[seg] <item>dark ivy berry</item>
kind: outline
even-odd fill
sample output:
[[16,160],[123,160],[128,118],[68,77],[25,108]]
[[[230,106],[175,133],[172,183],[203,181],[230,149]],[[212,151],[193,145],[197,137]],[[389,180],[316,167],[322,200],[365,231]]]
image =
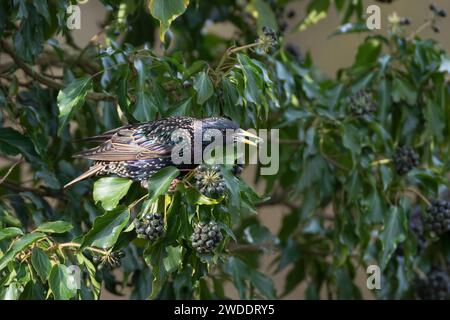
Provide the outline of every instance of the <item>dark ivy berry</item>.
[[425,220],[425,228],[428,234],[432,237],[438,237],[446,232],[450,231],[450,202],[443,200],[433,200],[430,205],[427,209],[427,216]]
[[396,170],[396,171],[399,175],[403,175],[407,173],[415,167],[416,167],[420,164],[420,160],[419,156],[413,149],[403,146],[398,148],[397,148],[396,152],[394,156],[394,162]]
[[434,4],[430,4],[429,7],[430,10],[436,13],[438,10],[437,6]]
[[226,188],[225,181],[221,172],[221,166],[217,165],[210,166],[203,164],[198,166],[194,177],[196,185],[201,193],[208,197],[219,197],[224,194],[225,188]]
[[443,271],[441,268],[435,267],[427,274],[426,279],[418,279],[416,286],[416,290],[418,298],[424,300],[446,300],[450,299],[450,277],[447,271]]
[[135,224],[136,232],[139,238],[147,239],[152,241],[156,240],[162,236],[164,232],[164,223],[162,215],[158,213],[153,213],[151,214],[145,214],[141,219],[136,221]]
[[287,13],[287,18],[290,19],[294,18],[296,14],[294,10],[289,10]]
[[348,99],[349,109],[352,114],[358,117],[373,114],[377,108],[371,93],[363,90],[351,95]]
[[443,18],[445,18],[447,16],[447,12],[443,9],[440,9],[437,13],[437,15]]
[[434,25],[432,25],[431,29],[432,27],[432,29],[435,33],[439,33],[440,32],[440,28],[438,26]]
[[194,232],[191,236],[191,242],[192,246],[197,252],[201,254],[210,253],[214,251],[218,246],[223,239],[223,236],[216,222],[210,221],[209,223],[203,222],[198,223],[194,228]]
[[240,175],[242,173],[243,169],[243,164],[238,163],[234,165],[232,169],[232,174],[236,176],[236,175]]
[[407,17],[405,17],[401,19],[400,22],[401,25],[410,25],[411,23],[411,19]]

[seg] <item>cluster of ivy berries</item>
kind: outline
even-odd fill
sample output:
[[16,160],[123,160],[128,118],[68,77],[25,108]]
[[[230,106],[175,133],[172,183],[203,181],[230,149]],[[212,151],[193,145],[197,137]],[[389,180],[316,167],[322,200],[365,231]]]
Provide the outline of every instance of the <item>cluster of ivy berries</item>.
[[399,175],[403,175],[407,173],[411,170],[416,167],[420,164],[420,158],[418,154],[411,148],[404,146],[397,148],[395,154],[393,158],[395,166],[396,171]]
[[278,43],[278,38],[276,32],[272,29],[268,27],[264,27],[262,28],[263,34],[259,37],[258,41],[260,45],[262,51],[267,52],[276,47]]
[[210,221],[209,223],[205,222],[199,222],[194,228],[194,232],[191,236],[191,242],[192,246],[198,253],[202,254],[206,253],[210,253],[216,249],[223,239],[223,236],[219,229],[218,224],[214,221]]
[[436,19],[440,18],[444,18],[447,16],[447,12],[443,9],[438,7],[434,4],[430,4],[429,8],[432,12],[434,16],[434,19],[431,20],[431,26],[432,30],[436,33],[438,33],[440,32],[440,28],[436,25]]
[[350,111],[353,115],[358,117],[367,115],[371,115],[377,111],[377,107],[374,101],[371,93],[363,90],[352,95],[348,98],[348,102]]
[[450,202],[443,200],[433,200],[430,205],[427,209],[427,215],[425,219],[425,229],[431,237],[437,237],[450,230]]
[[135,224],[136,232],[139,238],[146,239],[153,241],[157,240],[159,238],[163,235],[164,231],[164,223],[162,215],[158,213],[148,213],[143,216],[140,220],[136,220]]
[[417,284],[416,290],[418,298],[425,300],[446,300],[450,299],[450,278],[449,273],[437,267],[435,267],[427,274],[426,279],[418,279]]
[[100,269],[106,268],[110,270],[121,267],[121,260],[125,255],[124,251],[118,250],[120,251],[113,251],[107,254],[103,255],[94,255],[93,258],[93,263],[97,265],[97,269],[102,270]]
[[221,172],[221,167],[218,165],[209,166],[205,164],[203,164],[197,167],[194,177],[195,179],[195,183],[200,192],[206,196],[211,197],[220,197],[224,193],[226,186],[225,181]]

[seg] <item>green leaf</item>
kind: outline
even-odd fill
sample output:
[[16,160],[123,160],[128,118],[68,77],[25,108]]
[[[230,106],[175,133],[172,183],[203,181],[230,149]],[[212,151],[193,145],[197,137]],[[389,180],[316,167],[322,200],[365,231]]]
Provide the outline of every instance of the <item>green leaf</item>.
[[36,272],[42,280],[43,282],[47,281],[48,278],[50,274],[50,272],[52,268],[50,260],[45,252],[41,249],[37,247],[35,247],[32,251],[31,261],[32,265]]
[[252,284],[260,293],[261,294],[269,299],[276,299],[276,293],[272,279],[271,279],[262,273],[258,271],[254,271],[250,273],[250,280]]
[[383,231],[379,235],[383,248],[381,255],[380,264],[381,269],[383,270],[386,268],[387,264],[398,245],[398,243],[403,242],[406,238],[406,216],[404,210],[400,207],[391,207],[387,215],[386,220]]
[[244,85],[245,83],[244,91],[245,97],[247,101],[252,102],[258,105],[262,104],[261,103],[261,96],[263,93],[263,82],[261,72],[259,68],[253,63],[249,57],[243,54],[238,54],[238,60],[242,68],[244,77]]
[[88,91],[92,89],[92,82],[91,77],[87,76],[75,80],[70,83],[67,87],[60,91],[57,98],[57,102],[59,110],[59,123],[58,134],[60,134],[62,130],[68,122],[72,116],[73,112],[84,104],[86,95],[87,95]]
[[150,299],[154,299],[160,291],[168,275],[165,267],[164,260],[167,255],[166,247],[165,242],[161,241],[152,246],[148,246],[144,253],[144,258],[147,264],[151,266],[153,275],[152,290],[150,297]]
[[116,177],[105,177],[98,180],[94,183],[93,196],[95,202],[101,202],[102,207],[106,210],[111,210],[115,208],[123,197],[127,194],[130,187],[133,181],[126,178]]
[[266,1],[260,0],[252,0],[249,5],[248,9],[252,16],[256,18],[258,32],[261,32],[263,27],[268,27],[276,31],[278,30],[278,24],[275,15],[270,6]]
[[36,230],[41,232],[48,233],[64,233],[71,230],[73,227],[70,223],[63,221],[54,221],[50,222],[47,222],[40,225],[38,227]]
[[16,227],[7,227],[9,228],[0,229],[0,241],[4,239],[10,238],[23,235],[23,234],[22,230]]
[[175,246],[170,246],[166,248],[167,252],[167,257],[164,258],[163,261],[165,269],[167,272],[171,272],[175,270],[180,266],[182,262],[182,258],[183,248],[182,246],[178,246],[174,247]]
[[189,4],[189,0],[149,0],[148,7],[149,5],[150,12],[154,17],[160,21],[160,40],[164,43],[164,36],[170,25],[177,17],[183,14]]
[[197,94],[197,103],[202,104],[208,100],[213,94],[214,90],[212,82],[207,74],[203,71],[199,73],[198,73],[194,79],[193,88],[196,90]]
[[82,247],[93,246],[105,249],[113,247],[117,240],[121,232],[124,228],[129,220],[130,216],[128,209],[121,207],[117,207],[117,208],[102,215],[96,218],[91,229],[84,237],[82,243]]
[[71,275],[69,269],[65,265],[55,264],[51,270],[48,281],[51,290],[56,301],[57,300],[68,300],[75,296],[77,291],[76,290],[76,283],[74,283],[75,279]]
[[174,167],[167,167],[160,170],[148,179],[148,187],[149,197],[148,201],[150,202],[156,199],[161,195],[166,194],[172,182],[179,174],[179,170]]
[[17,131],[11,128],[0,128],[0,152],[9,155],[14,156],[20,153],[24,155],[26,159],[32,161],[37,158],[37,154],[35,151],[34,146],[30,139]]
[[397,103],[401,101],[402,100],[406,101],[409,105],[414,105],[417,101],[417,91],[411,84],[408,80],[400,78],[396,78],[393,80],[392,91],[392,97],[393,101]]
[[444,112],[439,104],[430,99],[427,99],[426,108],[424,114],[426,121],[426,127],[428,132],[432,135],[437,138],[438,142],[443,140],[443,131],[444,133],[446,118],[445,120]]
[[150,92],[145,89],[140,89],[137,94],[136,103],[133,110],[132,114],[134,118],[141,122],[145,122],[149,121],[154,120],[158,111],[158,108]]
[[17,254],[31,244],[40,239],[46,236],[45,235],[44,233],[36,232],[32,232],[15,241],[2,257],[0,259],[0,270],[4,269],[9,262],[14,259]]
[[296,31],[303,31],[322,20],[322,19],[326,18],[328,9],[330,4],[330,0],[316,0],[309,3],[307,10],[307,14],[305,18],[293,29]]

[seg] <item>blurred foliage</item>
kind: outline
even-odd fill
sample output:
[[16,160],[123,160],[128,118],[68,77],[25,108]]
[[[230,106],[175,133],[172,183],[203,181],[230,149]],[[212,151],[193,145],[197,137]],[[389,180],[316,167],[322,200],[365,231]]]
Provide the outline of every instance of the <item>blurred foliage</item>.
[[[335,36],[352,32],[369,32],[364,26],[365,8],[360,0],[312,0],[297,25],[288,26],[290,0],[250,0],[198,1],[192,0],[102,1],[108,13],[99,33],[82,49],[75,44],[66,25],[68,1],[58,0],[5,0],[0,2],[1,61],[0,66],[0,155],[8,164],[1,169],[0,192],[0,298],[7,299],[97,299],[103,287],[116,295],[131,287],[131,298],[187,298],[206,299],[225,298],[225,283],[232,282],[240,298],[279,298],[293,291],[301,282],[307,282],[306,298],[317,299],[325,292],[328,298],[361,298],[361,293],[355,283],[356,269],[374,264],[382,269],[382,290],[373,292],[380,298],[414,298],[416,282],[437,266],[446,270],[450,256],[448,233],[431,239],[414,227],[413,211],[424,217],[428,199],[438,198],[448,186],[450,115],[449,57],[436,42],[405,34],[401,21],[393,19],[387,36],[369,33],[360,45],[352,66],[339,71],[334,79],[325,78],[314,66],[311,55],[304,56],[283,38],[286,32],[302,31],[326,17],[333,6],[342,15],[342,25],[329,33]],[[224,167],[226,195],[217,199],[205,197],[187,181],[169,193],[169,185],[177,174],[172,167],[153,176],[147,191],[125,179],[112,177],[83,181],[66,191],[61,186],[82,173],[87,164],[70,157],[88,144],[80,140],[122,125],[178,115],[201,117],[226,115],[246,127],[280,129],[280,170],[275,176],[256,176],[256,182],[266,183],[264,196],[257,195],[242,179],[233,175],[229,167]],[[213,254],[197,254],[189,242],[196,222],[216,220],[225,239]],[[149,212],[163,213],[165,234],[155,242],[137,238],[134,221]],[[258,221],[257,208],[277,204],[289,209],[276,236]],[[419,154],[419,166],[400,176],[392,160],[399,146],[409,146]],[[270,275],[257,270],[262,253],[274,252],[273,274],[289,268],[283,290],[276,292]],[[263,27],[270,27],[279,34],[279,45],[274,49],[264,41]],[[371,107],[355,113],[354,101],[363,91]],[[236,32],[225,38],[212,27],[225,22]],[[80,266],[81,276],[80,289],[74,289],[72,265]],[[423,237],[427,238],[425,247],[419,245]]]

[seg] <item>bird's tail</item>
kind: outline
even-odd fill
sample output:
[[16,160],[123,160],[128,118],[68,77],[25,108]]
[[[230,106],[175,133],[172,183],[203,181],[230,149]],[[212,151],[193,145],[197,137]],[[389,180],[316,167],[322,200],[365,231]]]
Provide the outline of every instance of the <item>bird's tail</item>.
[[82,180],[92,176],[99,172],[101,169],[102,171],[103,165],[99,163],[90,167],[89,170],[88,170],[78,177],[68,183],[63,187],[66,188],[67,188],[76,183]]

